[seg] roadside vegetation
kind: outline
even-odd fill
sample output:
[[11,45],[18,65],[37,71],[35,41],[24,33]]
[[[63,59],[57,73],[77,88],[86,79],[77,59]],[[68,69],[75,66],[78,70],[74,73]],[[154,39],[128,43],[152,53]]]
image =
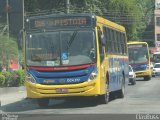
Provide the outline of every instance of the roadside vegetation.
[[25,77],[24,72],[23,70],[18,70],[16,71],[10,72],[6,71],[4,72],[0,72],[0,87],[14,87],[23,86],[24,85],[24,81]]
[[7,33],[4,31],[3,31],[5,26],[2,24],[0,24],[0,29],[1,27],[0,32],[0,87],[15,87],[20,86],[24,84],[24,72],[25,71],[21,70],[14,71],[10,69],[11,60],[19,61],[19,63],[23,63],[20,61],[22,61],[22,57],[20,53],[21,50],[18,50],[18,45],[16,41],[17,40],[12,37],[8,37]]

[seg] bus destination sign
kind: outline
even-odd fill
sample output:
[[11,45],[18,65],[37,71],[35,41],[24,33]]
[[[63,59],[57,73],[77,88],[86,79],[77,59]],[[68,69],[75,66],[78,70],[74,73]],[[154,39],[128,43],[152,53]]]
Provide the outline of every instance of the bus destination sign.
[[84,16],[82,17],[58,17],[60,18],[56,17],[45,18],[37,19],[31,19],[30,22],[30,29],[38,29],[47,28],[58,27],[73,26],[90,26],[91,24],[91,18],[89,17]]

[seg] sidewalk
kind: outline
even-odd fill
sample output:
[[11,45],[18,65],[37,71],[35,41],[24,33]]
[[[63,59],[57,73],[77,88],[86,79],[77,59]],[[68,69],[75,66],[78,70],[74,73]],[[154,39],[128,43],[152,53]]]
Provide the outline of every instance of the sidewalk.
[[3,105],[7,105],[8,104],[13,103],[22,99],[26,98],[26,96],[25,87],[23,86],[19,86],[21,87],[8,87],[0,88],[0,107]]
[[23,86],[19,86],[21,87],[8,87],[0,88],[0,95],[2,95],[12,93],[23,91],[25,91],[25,87]]

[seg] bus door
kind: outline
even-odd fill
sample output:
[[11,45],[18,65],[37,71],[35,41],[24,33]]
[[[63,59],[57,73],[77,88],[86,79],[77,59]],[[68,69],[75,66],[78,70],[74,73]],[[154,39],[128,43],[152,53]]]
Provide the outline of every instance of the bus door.
[[98,28],[97,26],[98,30],[98,36],[99,48],[100,62],[100,86],[101,84],[100,88],[102,92],[103,91],[107,89],[106,86],[107,83],[106,78],[106,69],[107,71],[106,67],[107,61],[106,62],[105,51],[105,46],[106,42],[105,44],[106,41],[104,36],[99,26]]

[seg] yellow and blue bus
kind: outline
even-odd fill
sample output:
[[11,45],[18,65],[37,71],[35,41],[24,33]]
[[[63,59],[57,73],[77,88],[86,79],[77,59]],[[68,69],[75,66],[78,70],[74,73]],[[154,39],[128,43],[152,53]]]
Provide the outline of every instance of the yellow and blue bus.
[[25,82],[27,93],[27,98],[33,98],[37,99],[37,103],[42,107],[48,105],[50,98],[71,97],[79,97],[88,96],[96,98],[99,102],[104,104],[108,103],[109,99],[109,93],[116,91],[121,98],[124,98],[125,81],[128,81],[128,62],[127,47],[126,32],[124,27],[101,17],[91,14],[69,14],[65,15],[52,15],[34,16],[26,18],[25,46],[25,60],[26,78]]
[[151,78],[151,70],[150,57],[149,50],[147,42],[141,42],[131,41],[133,42],[128,42],[128,49],[129,59],[129,63],[132,67],[136,74],[136,77],[144,77],[144,80],[150,80]]

